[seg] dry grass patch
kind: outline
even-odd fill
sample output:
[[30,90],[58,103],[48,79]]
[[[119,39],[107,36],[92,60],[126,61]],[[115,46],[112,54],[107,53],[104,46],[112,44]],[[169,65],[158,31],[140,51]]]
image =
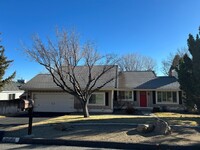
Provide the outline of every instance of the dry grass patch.
[[46,124],[63,123],[142,123],[146,122],[151,121],[155,118],[151,116],[140,116],[122,115],[92,115],[88,118],[85,118],[81,115],[66,115],[64,116],[58,117],[50,119],[40,122],[36,123],[39,124]]
[[[34,123],[33,122],[33,126],[50,125],[62,123],[62,124],[69,123],[83,123],[81,124],[88,123],[132,123],[136,124],[151,123],[155,121],[155,118],[152,116],[145,116],[127,115],[92,115],[88,118],[84,118],[83,115],[66,115],[58,117],[57,117],[45,120],[40,122]],[[27,125],[23,125],[15,127],[10,128],[10,131],[17,130],[21,129],[26,128],[28,127],[28,123]]]
[[[152,123],[155,121],[155,117],[151,116],[141,116],[133,115],[92,115],[88,118],[85,118],[81,115],[65,115],[63,116],[57,117],[40,122],[36,123],[33,124],[36,125],[43,125],[47,124],[64,123],[130,123],[137,124]],[[171,113],[155,113],[155,115],[169,122],[170,125],[181,125],[192,126],[196,126],[200,125],[200,116],[198,115],[187,114]]]
[[[134,115],[112,115],[108,114],[110,115],[91,115],[89,118],[85,118],[81,115],[66,115],[49,119],[40,122],[34,123],[33,122],[33,126],[48,125],[50,125],[60,123],[64,124],[67,123],[83,123],[81,124],[88,123],[120,123],[139,124],[145,124],[152,123],[155,121],[155,117],[153,116],[146,116],[138,115],[140,116]],[[200,125],[200,116],[198,115],[187,114],[171,113],[155,113],[155,115],[162,119],[163,119],[169,123],[171,125],[177,125],[192,126],[196,126]],[[27,127],[27,125],[22,125],[24,126],[20,126],[11,128],[13,130]]]
[[0,116],[0,118],[5,118],[5,116]]
[[160,118],[161,118],[169,122],[170,125],[179,125],[192,126],[196,126],[200,125],[200,115],[194,114],[184,114],[178,113],[164,112],[161,112],[157,113],[153,113]]
[[165,112],[157,112],[159,113],[154,113],[156,116],[161,117],[166,117],[177,118],[181,117],[186,118],[200,118],[200,115],[194,114],[183,114],[179,113]]

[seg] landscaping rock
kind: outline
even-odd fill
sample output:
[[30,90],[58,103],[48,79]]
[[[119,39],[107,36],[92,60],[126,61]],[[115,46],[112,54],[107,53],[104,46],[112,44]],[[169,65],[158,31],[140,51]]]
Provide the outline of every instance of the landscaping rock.
[[145,133],[152,132],[154,130],[154,126],[151,124],[139,124],[136,129],[137,131],[141,133]]
[[154,131],[156,134],[160,134],[165,135],[171,134],[171,128],[166,121],[159,119],[153,124],[155,128]]

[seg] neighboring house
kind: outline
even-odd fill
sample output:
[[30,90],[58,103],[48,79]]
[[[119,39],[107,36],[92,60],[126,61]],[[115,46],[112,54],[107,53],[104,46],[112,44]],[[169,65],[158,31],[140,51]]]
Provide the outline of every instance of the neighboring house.
[[[122,109],[127,107],[127,105],[131,105],[138,108],[151,108],[159,106],[167,106],[173,108],[181,107],[182,105],[181,95],[182,95],[181,91],[179,88],[179,83],[175,77],[156,77],[153,71],[144,71],[122,72],[118,72],[117,68],[112,70],[104,76],[104,78],[108,76],[116,76],[116,79],[109,83],[100,90],[92,94],[89,103],[88,107],[90,112],[112,112],[116,109],[122,108]],[[62,91],[58,86],[54,83],[50,74],[38,74],[32,79],[30,81],[23,85],[21,89],[25,90],[28,94],[30,98],[34,100],[34,112],[74,112],[81,111],[81,107],[80,103],[74,96]],[[95,68],[98,70],[98,67]]]
[[20,81],[21,82],[17,82],[11,81],[11,82],[7,84],[3,87],[1,92],[0,93],[0,101],[3,100],[9,100],[18,99],[24,92],[25,91],[20,89],[20,88],[23,83],[24,85],[24,83]]

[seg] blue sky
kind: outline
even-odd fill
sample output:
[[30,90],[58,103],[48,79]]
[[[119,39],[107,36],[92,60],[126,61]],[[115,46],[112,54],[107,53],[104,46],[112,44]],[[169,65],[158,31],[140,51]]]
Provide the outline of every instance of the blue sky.
[[2,42],[0,43],[6,48],[6,56],[14,61],[7,71],[6,76],[16,70],[17,74],[16,78],[23,78],[28,80],[39,73],[45,72],[45,69],[36,63],[29,60],[23,52],[20,45],[20,40],[29,45],[31,44],[31,37],[34,33],[38,33],[42,37],[53,36],[56,27],[70,29],[74,28],[80,35],[82,40],[90,40],[96,42],[99,51],[103,53],[107,52],[121,55],[127,53],[137,53],[152,57],[157,61],[158,67],[161,67],[161,63],[162,59],[166,58],[170,52],[174,52],[179,48],[187,47],[187,42],[188,34],[191,33],[194,35],[198,33],[198,28],[200,25],[200,0],[0,0],[0,29]]

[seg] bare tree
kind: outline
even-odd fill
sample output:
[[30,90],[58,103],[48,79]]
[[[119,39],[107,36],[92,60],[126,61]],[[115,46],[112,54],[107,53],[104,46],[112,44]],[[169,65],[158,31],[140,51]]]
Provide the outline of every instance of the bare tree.
[[183,57],[187,52],[188,54],[188,50],[185,48],[181,48],[183,49],[178,49],[176,53],[175,54],[171,53],[168,55],[166,59],[162,60],[162,70],[163,74],[168,76],[169,74],[170,76],[171,69],[173,69],[178,63],[180,58]]
[[150,57],[144,56],[137,54],[133,53],[131,54],[127,54],[121,57],[120,61],[118,63],[119,66],[121,71],[142,71],[151,70],[155,70],[156,64],[155,60],[154,60]]
[[33,36],[33,45],[31,48],[23,47],[26,53],[35,61],[46,68],[51,75],[55,84],[59,87],[64,91],[75,96],[81,103],[82,105],[84,117],[89,117],[88,106],[89,100],[91,96],[94,92],[99,90],[106,85],[111,82],[116,78],[116,73],[114,74],[111,72],[116,69],[115,63],[117,62],[117,58],[112,55],[108,55],[102,56],[98,53],[93,44],[87,42],[82,47],[79,41],[79,38],[75,32],[61,31],[61,32],[57,30],[56,35],[56,42],[54,39],[54,42],[48,38],[46,44],[37,36]]

